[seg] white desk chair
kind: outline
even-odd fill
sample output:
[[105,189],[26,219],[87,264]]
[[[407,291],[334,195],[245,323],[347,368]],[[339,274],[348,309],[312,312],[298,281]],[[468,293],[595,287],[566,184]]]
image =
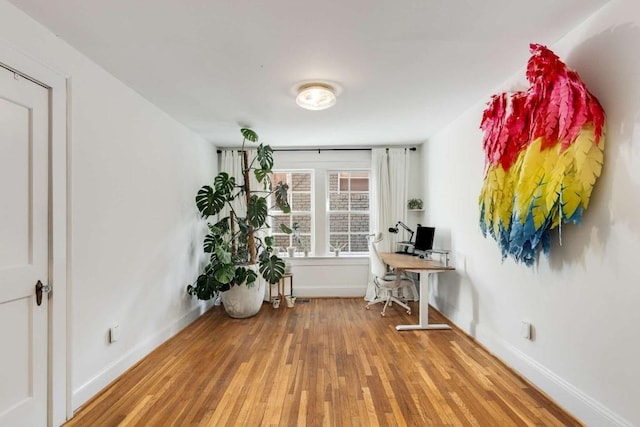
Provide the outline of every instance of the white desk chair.
[[376,244],[384,238],[380,232],[372,235],[367,236],[370,248],[370,258],[371,270],[373,277],[373,282],[377,289],[376,297],[366,305],[367,311],[372,305],[384,302],[384,306],[381,312],[383,318],[386,314],[386,308],[394,303],[398,304],[406,310],[408,314],[411,314],[411,309],[406,303],[395,296],[396,292],[402,292],[404,288],[409,288],[413,293],[415,289],[415,281],[404,273],[401,273],[399,281],[395,272],[389,272],[386,266],[381,259],[376,248]]

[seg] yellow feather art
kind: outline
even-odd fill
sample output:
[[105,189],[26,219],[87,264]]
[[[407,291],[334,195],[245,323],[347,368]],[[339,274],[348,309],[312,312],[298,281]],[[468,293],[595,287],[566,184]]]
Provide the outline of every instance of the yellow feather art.
[[590,93],[575,71],[570,70],[556,55],[544,46],[531,44],[532,55],[527,66],[527,78],[530,83],[529,90],[509,95],[505,93],[494,95],[483,115],[480,128],[484,131],[485,177],[479,200],[481,229],[484,235],[490,234],[500,246],[503,260],[508,257],[531,266],[541,250],[548,255],[550,248],[550,231],[564,223],[580,223],[584,211],[588,206],[593,187],[601,172],[604,158],[605,130],[605,114],[597,99]]

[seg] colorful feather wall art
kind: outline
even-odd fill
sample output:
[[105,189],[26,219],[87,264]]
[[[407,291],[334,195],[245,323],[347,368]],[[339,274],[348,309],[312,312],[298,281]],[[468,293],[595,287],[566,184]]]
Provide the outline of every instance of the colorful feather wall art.
[[541,45],[531,43],[530,48],[532,55],[527,64],[526,76],[530,85],[527,90],[510,94],[504,93],[493,95],[484,112],[480,127],[483,131],[483,145],[485,153],[485,177],[479,198],[480,216],[480,227],[485,237],[488,233],[499,244],[503,260],[510,257],[531,267],[542,250],[548,256],[550,249],[550,231],[564,223],[580,223],[603,164],[605,137],[605,114],[599,102],[588,90],[576,72],[569,69],[552,51]]

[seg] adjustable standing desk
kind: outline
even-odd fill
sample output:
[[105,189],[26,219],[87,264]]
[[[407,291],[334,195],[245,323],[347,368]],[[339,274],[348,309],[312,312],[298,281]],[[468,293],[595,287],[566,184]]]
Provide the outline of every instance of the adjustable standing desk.
[[[395,328],[400,331],[407,330],[451,329],[448,324],[429,324],[428,319],[428,310],[429,280],[431,274],[451,270],[455,270],[455,268],[442,264],[433,260],[423,259],[415,256],[393,253],[380,253],[381,260],[389,266],[394,268],[399,271],[408,271],[420,273],[420,298],[419,323],[415,325],[399,325]],[[398,273],[397,278],[401,277]]]

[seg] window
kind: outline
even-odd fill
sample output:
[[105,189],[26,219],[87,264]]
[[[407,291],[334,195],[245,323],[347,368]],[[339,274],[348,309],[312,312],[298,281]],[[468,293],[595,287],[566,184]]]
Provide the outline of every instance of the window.
[[328,207],[327,212],[329,235],[329,243],[332,248],[339,248],[346,253],[359,253],[368,252],[367,236],[370,228],[370,218],[369,171],[328,171]]
[[[369,193],[371,186],[370,180],[371,152],[363,151],[344,151],[330,150],[319,152],[303,150],[282,150],[274,152],[274,169],[272,177],[274,183],[282,181],[289,185],[288,197],[292,208],[291,214],[286,214],[273,208],[268,212],[272,217],[272,227],[270,231],[274,238],[276,247],[296,247],[296,256],[302,256],[303,248],[307,248],[312,256],[334,256],[331,249],[333,244],[337,244],[339,238],[342,245],[341,254],[346,255],[365,256],[369,253],[366,237],[370,230],[372,218],[375,213],[371,212]],[[280,230],[280,221],[291,227],[297,221],[302,243],[298,243],[295,239]]]
[[[297,252],[302,252],[304,248],[311,249],[313,244],[312,186],[313,176],[312,171],[306,170],[277,170],[270,176],[273,183],[283,182],[289,185],[288,196],[288,201],[291,207],[291,213],[286,214],[279,210],[274,205],[269,212],[272,216],[271,221],[271,231],[274,238],[274,246],[287,248],[285,247],[295,246]],[[280,224],[284,224],[291,228],[294,228],[294,224],[298,224],[298,229],[300,241],[296,241],[295,236],[284,233],[280,228]]]

